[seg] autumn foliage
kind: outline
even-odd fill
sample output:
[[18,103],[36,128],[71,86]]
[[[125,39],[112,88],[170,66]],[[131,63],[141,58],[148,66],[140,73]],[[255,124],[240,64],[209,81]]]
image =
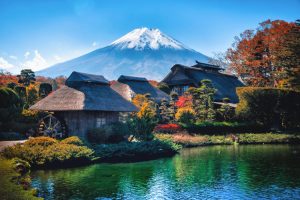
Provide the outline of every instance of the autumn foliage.
[[159,124],[154,128],[154,132],[159,133],[175,133],[181,130],[182,130],[181,126],[180,126],[177,124]]
[[300,86],[299,79],[300,73],[299,69],[300,65],[300,58],[299,54],[300,42],[300,27],[298,23],[291,23],[280,20],[271,21],[270,19],[259,24],[258,30],[245,30],[240,36],[235,38],[235,41],[232,47],[227,50],[227,58],[230,62],[230,68],[242,78],[245,83],[252,86],[289,87],[296,87],[296,81]]

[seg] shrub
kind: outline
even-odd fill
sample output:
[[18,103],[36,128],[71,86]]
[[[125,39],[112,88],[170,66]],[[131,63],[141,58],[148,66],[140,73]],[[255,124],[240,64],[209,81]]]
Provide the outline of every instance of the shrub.
[[139,142],[124,142],[117,144],[103,145],[99,145],[95,147],[95,152],[98,157],[100,157],[101,161],[107,161],[116,162],[121,161],[125,162],[136,161],[148,160],[162,157],[169,156],[176,154],[181,147],[169,140],[164,141],[156,140],[151,141]]
[[239,134],[238,136],[240,145],[241,144],[262,144],[289,143],[300,143],[300,136],[289,134],[274,133],[270,132],[271,133],[253,133]]
[[233,139],[232,141],[231,137],[223,135],[221,136],[217,136],[213,135],[213,136],[204,135],[200,135],[180,134],[175,134],[171,135],[163,134],[155,134],[155,137],[161,140],[170,140],[185,147],[205,146],[208,145],[232,144],[233,143]]
[[249,87],[243,87],[241,88],[237,88],[237,93],[239,97],[239,103],[236,109],[237,116],[244,120],[251,120],[269,127],[290,129],[293,128],[300,128],[300,120],[299,116],[300,110],[300,93],[291,90],[283,89],[271,88]]
[[[89,163],[94,159],[93,155],[94,151],[84,146],[80,146],[73,144],[68,143],[68,140],[64,142],[60,142],[52,138],[46,137],[38,137],[36,138],[31,138],[23,144],[18,144],[14,146],[8,147],[3,150],[2,155],[7,158],[19,158],[26,161],[33,167],[46,167],[44,166],[53,167],[59,167],[67,165],[75,165]],[[78,141],[75,143],[81,143],[76,139],[74,138],[69,140]]]
[[159,133],[175,133],[182,130],[181,126],[180,126],[177,124],[159,124],[154,128],[154,132]]
[[191,108],[179,108],[175,116],[176,120],[181,123],[190,124],[195,122],[195,113],[193,109]]
[[244,123],[238,122],[197,122],[199,123],[189,124],[181,124],[183,128],[187,130],[189,133],[204,134],[216,134],[235,133],[256,132],[263,132],[267,130],[267,128],[261,125],[254,123],[248,123],[242,122]]
[[63,144],[70,144],[79,146],[83,146],[84,145],[83,141],[79,139],[80,138],[76,136],[72,136],[67,138],[66,138],[61,141],[60,143]]
[[56,139],[49,137],[41,136],[39,137],[31,138],[23,144],[26,146],[32,147],[37,145],[40,146],[46,147],[58,142]]

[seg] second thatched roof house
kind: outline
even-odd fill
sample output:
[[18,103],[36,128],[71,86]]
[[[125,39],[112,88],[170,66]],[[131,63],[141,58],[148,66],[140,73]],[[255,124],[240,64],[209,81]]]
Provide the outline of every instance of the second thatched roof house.
[[[44,134],[49,135],[49,131],[51,135],[64,134],[62,128],[65,125],[69,135],[75,135],[85,137],[87,132],[91,129],[107,124],[119,121],[120,113],[137,111],[137,108],[131,103],[125,99],[110,87],[109,81],[102,76],[77,72],[73,72],[66,81],[66,85],[55,91],[29,108],[35,110],[49,111],[54,112],[54,116],[50,116],[44,120],[44,124],[41,128]],[[56,128],[58,130],[52,130]]]
[[122,75],[118,78],[117,82],[113,83],[111,87],[126,99],[130,101],[134,98],[135,95],[140,94],[150,94],[153,99],[158,103],[163,99],[169,99],[169,95],[162,91],[152,85],[151,84],[146,78],[140,77],[126,76]]
[[165,83],[169,86],[171,90],[176,92],[181,95],[190,87],[200,87],[200,81],[204,79],[208,79],[212,81],[213,86],[218,90],[215,96],[215,101],[220,102],[224,98],[229,98],[231,103],[238,103],[238,98],[236,92],[236,88],[244,85],[238,78],[232,75],[221,73],[222,69],[216,65],[212,65],[204,63],[197,62],[196,64],[190,67],[178,64],[174,65],[171,69],[171,71],[161,82]]

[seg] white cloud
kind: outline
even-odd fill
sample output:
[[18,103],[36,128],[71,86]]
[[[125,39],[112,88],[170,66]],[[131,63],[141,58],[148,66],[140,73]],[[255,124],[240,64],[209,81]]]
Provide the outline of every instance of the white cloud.
[[26,53],[25,51],[24,57],[27,59],[29,57],[30,53],[28,50]]
[[0,68],[3,69],[11,69],[15,67],[14,65],[10,63],[2,57],[0,57]]
[[94,47],[98,46],[98,43],[94,41],[92,44],[93,48]]
[[[28,60],[27,60],[22,64],[22,68],[32,69],[33,71],[37,71],[42,69],[46,67],[47,67],[48,63],[46,61],[38,51],[39,50],[35,50],[34,53],[34,57],[32,59]],[[24,56],[26,57],[27,51]],[[27,55],[30,55],[30,52],[28,52],[29,54]]]
[[19,58],[15,57],[17,56],[11,55],[8,57],[14,60],[17,60]]
[[62,59],[60,56],[56,55],[54,55],[53,58],[57,61],[61,61]]

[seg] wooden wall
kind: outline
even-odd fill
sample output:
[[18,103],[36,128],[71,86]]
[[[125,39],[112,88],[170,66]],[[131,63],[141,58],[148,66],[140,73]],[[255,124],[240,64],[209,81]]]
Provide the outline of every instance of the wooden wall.
[[57,112],[56,114],[65,121],[67,128],[68,136],[77,136],[81,137],[86,138],[87,132],[91,129],[96,128],[96,119],[99,118],[105,118],[106,120],[106,124],[111,124],[109,123],[117,122],[119,119],[119,112],[113,112],[93,111],[66,111],[62,112]]

